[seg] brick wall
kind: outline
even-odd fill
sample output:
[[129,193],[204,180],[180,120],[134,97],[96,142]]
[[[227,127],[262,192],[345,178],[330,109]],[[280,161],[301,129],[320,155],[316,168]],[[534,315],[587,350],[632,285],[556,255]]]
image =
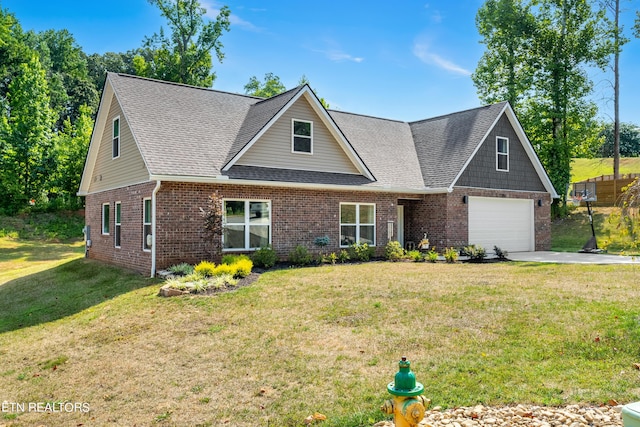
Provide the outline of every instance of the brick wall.
[[[550,199],[548,193],[525,193],[467,188],[456,188],[453,193],[418,196],[414,195],[367,192],[316,190],[270,187],[164,182],[157,195],[156,268],[162,269],[180,262],[196,263],[204,259],[211,259],[210,246],[205,245],[205,234],[199,208],[206,208],[208,196],[216,190],[221,198],[238,199],[267,200],[271,202],[272,245],[282,260],[298,245],[306,246],[313,253],[339,251],[340,223],[340,202],[371,203],[376,204],[376,255],[382,255],[388,239],[388,223],[393,221],[394,233],[393,239],[397,238],[397,203],[405,206],[405,241],[413,241],[416,245],[426,231],[432,245],[439,249],[452,246],[458,247],[468,244],[468,220],[467,205],[463,203],[463,196],[508,197],[539,199],[543,202],[541,208],[535,203],[536,250],[542,250],[550,248]],[[86,196],[86,223],[91,226],[92,247],[89,251],[89,257],[136,270],[144,274],[151,271],[151,252],[142,250],[143,199],[151,196],[156,183],[147,183]],[[122,202],[122,239],[120,248],[114,248],[115,201]],[[103,203],[110,203],[110,235],[101,235],[101,211]],[[315,238],[329,236],[330,244],[322,249],[315,246]]]

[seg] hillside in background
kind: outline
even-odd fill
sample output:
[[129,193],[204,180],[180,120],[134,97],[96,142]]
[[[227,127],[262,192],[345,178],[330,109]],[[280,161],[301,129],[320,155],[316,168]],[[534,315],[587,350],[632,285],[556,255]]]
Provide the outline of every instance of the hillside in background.
[[[613,158],[594,158],[590,159],[586,158],[573,158],[571,164],[571,182],[576,182],[604,175],[613,175]],[[620,158],[620,174],[640,173],[640,157]]]

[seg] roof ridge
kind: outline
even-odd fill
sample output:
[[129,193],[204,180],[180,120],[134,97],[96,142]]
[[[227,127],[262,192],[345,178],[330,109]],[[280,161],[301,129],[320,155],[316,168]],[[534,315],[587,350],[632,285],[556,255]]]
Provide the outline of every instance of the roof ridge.
[[496,106],[508,103],[508,101],[502,101],[495,103],[491,104],[487,104],[477,107],[469,108],[465,110],[457,111],[429,118],[409,122],[410,125],[420,123],[441,119],[449,116],[458,115],[464,113],[487,108]]
[[410,123],[405,121],[401,120],[375,116],[345,111],[333,109],[329,109],[326,111],[330,112],[334,112],[343,114],[347,114],[355,116],[363,117],[381,120],[389,121],[399,123]]
[[217,89],[198,86],[168,81],[152,78],[134,75],[125,73],[113,72],[108,72],[108,74],[115,74],[119,76],[129,78],[148,81],[151,82],[175,86],[193,89],[202,90],[210,92],[214,92],[242,97],[247,98],[255,99],[261,101],[266,99],[264,98],[246,94],[242,94],[235,92],[225,91]]

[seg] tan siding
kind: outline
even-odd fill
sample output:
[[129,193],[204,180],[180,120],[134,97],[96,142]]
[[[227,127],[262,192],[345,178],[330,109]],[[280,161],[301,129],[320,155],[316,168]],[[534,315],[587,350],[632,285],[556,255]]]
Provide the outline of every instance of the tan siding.
[[[95,192],[147,181],[149,175],[141,155],[135,142],[129,126],[115,97],[113,96],[104,131],[100,141],[100,145],[90,185],[89,192]],[[112,134],[113,120],[116,116],[120,116],[120,157],[112,159]]]
[[[318,116],[305,99],[301,98],[284,113],[265,133],[239,160],[236,164],[242,165],[304,170],[358,174],[358,171]],[[292,122],[293,118],[313,122],[313,155],[292,152],[291,138],[292,134]]]

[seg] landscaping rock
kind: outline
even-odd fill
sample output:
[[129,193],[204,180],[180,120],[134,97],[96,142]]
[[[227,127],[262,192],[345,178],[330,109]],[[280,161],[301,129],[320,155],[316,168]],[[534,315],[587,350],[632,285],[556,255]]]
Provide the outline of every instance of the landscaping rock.
[[189,292],[169,287],[170,286],[162,286],[159,291],[159,295],[164,297],[181,296],[179,295],[189,294]]
[[[508,427],[512,426],[541,427],[619,427],[623,426],[621,415],[622,406],[583,407],[578,405],[571,405],[556,408],[531,405],[522,405],[503,407],[489,407],[478,405],[473,407],[448,409],[444,411],[439,407],[427,411],[423,420],[418,426],[423,427]],[[394,423],[390,420],[377,423],[372,427],[394,427]]]

